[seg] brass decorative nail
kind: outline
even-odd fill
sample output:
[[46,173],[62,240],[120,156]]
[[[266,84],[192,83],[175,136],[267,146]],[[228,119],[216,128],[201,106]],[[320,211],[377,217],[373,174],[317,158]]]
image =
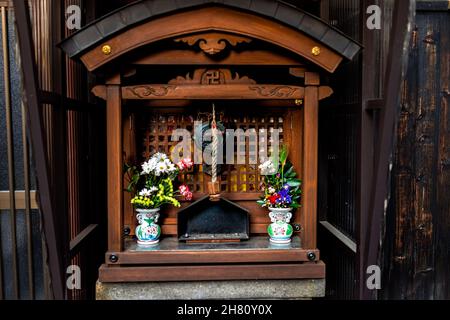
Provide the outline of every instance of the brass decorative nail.
[[110,55],[112,53],[112,49],[110,45],[105,45],[102,47],[102,51],[104,55]]
[[318,56],[321,54],[321,50],[320,47],[316,46],[317,47],[312,48],[312,53],[314,56]]

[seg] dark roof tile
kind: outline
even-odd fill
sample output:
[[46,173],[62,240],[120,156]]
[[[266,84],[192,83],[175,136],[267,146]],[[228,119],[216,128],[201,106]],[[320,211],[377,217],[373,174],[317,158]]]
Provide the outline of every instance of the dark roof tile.
[[152,15],[151,10],[144,4],[146,3],[141,3],[136,5],[136,7],[132,7],[126,8],[122,11],[121,12],[120,11],[122,20],[125,25],[129,25],[143,20],[146,19]]
[[126,25],[123,20],[120,12],[119,12],[112,15],[107,19],[101,20],[96,24],[103,37],[109,36],[122,29],[127,26]]
[[280,3],[278,7],[278,9],[275,15],[275,18],[285,23],[293,26],[297,26],[300,24],[304,17],[304,13],[300,12],[293,11],[291,6],[285,5],[287,4]]
[[278,3],[277,1],[267,0],[253,0],[251,4],[250,9],[251,10],[258,13],[269,16],[274,16],[276,12],[278,7]]
[[276,20],[288,25],[321,42],[346,58],[351,59],[358,53],[361,48],[359,44],[325,22],[293,6],[278,0],[157,0],[142,0],[133,3],[106,16],[92,23],[65,40],[59,45],[71,58],[81,54],[103,40],[107,37],[119,32],[132,25],[140,23],[158,15],[166,14],[170,12],[174,12],[181,9],[188,8],[210,3],[221,3],[226,6],[248,10]]
[[92,25],[82,30],[84,31],[79,33],[78,33],[73,36],[73,40],[79,48],[88,48],[95,45],[97,43],[102,40],[104,36],[102,35],[97,27],[97,25]]

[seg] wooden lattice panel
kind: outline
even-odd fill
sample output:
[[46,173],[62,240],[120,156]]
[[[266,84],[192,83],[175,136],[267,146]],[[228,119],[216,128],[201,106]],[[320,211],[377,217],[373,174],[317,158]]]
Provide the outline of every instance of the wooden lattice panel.
[[[185,129],[189,131],[194,135],[194,121],[208,121],[207,116],[190,115],[173,113],[152,113],[144,122],[146,128],[142,128],[142,160],[147,159],[156,152],[163,152],[169,155],[178,142],[171,139],[174,129]],[[222,166],[222,171],[220,177],[221,192],[229,193],[255,193],[259,192],[259,186],[261,178],[259,174],[258,165],[260,162],[258,151],[258,140],[255,140],[255,135],[250,135],[245,138],[245,148],[238,150],[238,144],[235,140],[235,164],[226,164]],[[258,133],[266,131],[269,140],[268,144],[269,148],[268,153],[270,157],[271,149],[271,134],[273,130],[278,129],[280,133],[280,142],[283,143],[283,129],[284,121],[283,114],[277,114],[271,113],[271,115],[250,116],[242,115],[222,115],[221,120],[226,129],[241,129],[245,132],[254,132],[259,137]],[[195,193],[207,193],[207,183],[211,177],[204,172],[203,165],[196,165],[192,170],[181,177],[182,182],[186,183]],[[244,163],[237,164],[237,159],[238,153],[241,155]],[[197,147],[192,141],[192,150]],[[225,141],[224,143],[224,155],[225,153]],[[191,157],[194,158],[193,151]]]

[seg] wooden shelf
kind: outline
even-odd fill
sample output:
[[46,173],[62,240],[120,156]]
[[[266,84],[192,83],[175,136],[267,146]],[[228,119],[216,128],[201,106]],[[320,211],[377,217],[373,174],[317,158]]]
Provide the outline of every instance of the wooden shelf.
[[[307,250],[301,248],[300,237],[294,236],[291,244],[287,245],[275,245],[271,244],[268,237],[261,236],[257,237],[252,237],[250,240],[237,243],[217,244],[188,244],[180,242],[174,237],[163,238],[158,245],[151,247],[139,247],[134,240],[130,239],[125,241],[125,248],[123,252],[107,252],[106,257],[107,263],[111,265],[152,265],[175,264],[193,264],[244,263],[264,263],[311,262],[307,254],[314,253],[316,262],[320,259],[319,250]],[[109,261],[112,254],[118,258],[116,264]]]
[[295,263],[283,264],[249,264],[227,265],[167,266],[115,266],[101,265],[99,272],[99,281],[104,283],[143,282],[158,282],[199,281],[215,281],[238,280],[275,280],[314,279],[321,279],[325,278],[325,264],[321,261],[316,262]]

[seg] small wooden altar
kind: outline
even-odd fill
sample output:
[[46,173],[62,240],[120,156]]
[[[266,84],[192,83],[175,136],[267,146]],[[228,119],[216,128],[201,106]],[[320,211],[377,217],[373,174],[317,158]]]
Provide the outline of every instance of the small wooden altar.
[[[317,212],[318,136],[319,102],[334,93],[331,88],[320,83],[346,59],[352,59],[360,49],[359,45],[316,18],[278,1],[256,1],[246,7],[246,1],[200,1],[153,1],[136,2],[92,24],[65,41],[61,46],[71,57],[80,59],[88,69],[104,79],[104,84],[94,87],[93,94],[107,102],[108,216],[108,251],[100,271],[100,282],[192,281],[223,280],[302,279],[324,279],[325,271],[316,242]],[[220,177],[220,186],[223,197],[240,205],[250,212],[250,241],[233,244],[192,245],[177,243],[177,209],[164,210],[162,216],[163,239],[159,246],[149,249],[138,249],[132,239],[135,221],[129,195],[123,192],[124,184],[123,164],[137,162],[159,151],[168,153],[175,143],[169,138],[176,127],[192,131],[194,119],[199,119],[211,102],[215,102],[222,114],[222,120],[227,126],[249,130],[281,130],[283,143],[289,145],[290,159],[303,181],[302,207],[295,212],[293,224],[297,236],[289,247],[273,247],[264,236],[269,221],[267,212],[254,202],[260,197],[258,166],[249,163],[246,153],[246,163],[227,167]],[[194,200],[207,195],[208,176],[199,168],[183,177],[194,191]]]

